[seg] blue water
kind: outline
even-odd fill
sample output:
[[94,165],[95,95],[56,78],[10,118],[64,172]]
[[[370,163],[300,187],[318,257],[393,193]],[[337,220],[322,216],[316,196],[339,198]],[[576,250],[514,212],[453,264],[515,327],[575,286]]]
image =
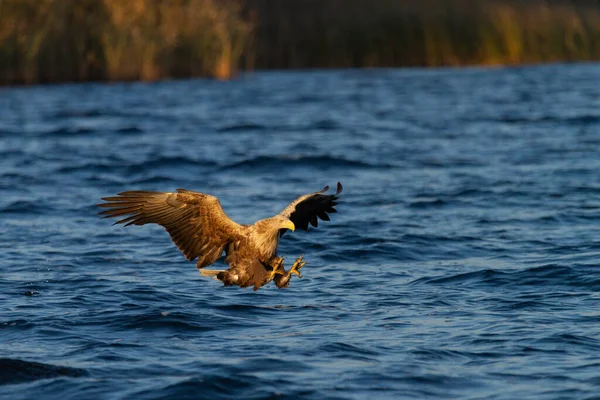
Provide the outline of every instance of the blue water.
[[[218,399],[396,399],[400,398],[539,399],[599,398],[600,389],[600,68],[599,64],[498,69],[396,70],[255,73],[229,82],[198,80],[154,83],[69,85],[0,89],[0,398],[121,399],[195,398]],[[181,187],[217,195],[230,218],[246,224],[280,211],[297,196],[339,182],[345,186],[338,212],[316,230],[285,235],[279,250],[288,263],[303,253],[307,262],[301,279],[293,278],[289,289],[279,290],[272,284],[257,291],[224,286],[199,274],[193,263],[186,262],[161,226],[116,226],[96,216],[99,198],[127,190],[171,191]]]

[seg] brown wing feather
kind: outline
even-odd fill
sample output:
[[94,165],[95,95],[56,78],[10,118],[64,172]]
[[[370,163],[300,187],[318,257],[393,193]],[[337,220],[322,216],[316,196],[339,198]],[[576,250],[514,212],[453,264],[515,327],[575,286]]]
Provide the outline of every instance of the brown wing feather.
[[154,223],[161,225],[166,229],[175,243],[188,260],[192,261],[198,257],[197,267],[202,268],[215,262],[222,254],[226,245],[232,241],[239,240],[242,226],[229,219],[223,210],[218,199],[214,196],[181,189],[177,189],[177,193],[171,193],[140,191],[119,192],[118,196],[102,198],[107,202],[97,205],[108,209],[100,213],[104,218],[115,217],[126,217],[119,220],[114,224],[123,223],[127,226]]
[[[280,214],[287,217],[293,222],[297,229],[302,229],[307,231],[309,223],[315,227],[318,227],[318,218],[329,222],[330,219],[327,213],[333,213],[337,212],[334,206],[336,207],[339,194],[342,192],[343,188],[340,182],[338,182],[336,193],[332,195],[325,195],[330,186],[327,186],[321,191],[301,196],[285,208]],[[281,230],[279,235],[283,235],[286,230]]]

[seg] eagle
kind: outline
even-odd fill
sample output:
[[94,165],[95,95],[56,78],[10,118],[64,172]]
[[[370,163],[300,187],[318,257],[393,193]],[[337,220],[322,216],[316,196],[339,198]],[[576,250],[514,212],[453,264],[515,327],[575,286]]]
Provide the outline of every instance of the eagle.
[[[330,221],[328,213],[335,213],[338,197],[342,191],[342,185],[338,181],[336,193],[332,194],[325,194],[330,188],[326,186],[320,191],[300,196],[286,207],[277,215],[260,220],[251,225],[236,223],[226,215],[217,197],[207,194],[178,188],[175,192],[129,191],[120,193],[116,196],[102,198],[105,202],[97,205],[107,209],[99,213],[105,218],[125,216],[114,224],[141,225],[153,223],[163,226],[179,249],[189,261],[197,260],[196,265],[203,276],[211,276],[220,281],[226,286],[252,287],[256,290],[273,280],[280,290],[288,286],[292,275],[302,276],[299,271],[305,264],[302,254],[297,258],[289,270],[285,271],[283,258],[277,255],[279,240],[287,230],[301,229],[305,231],[309,231],[309,224],[318,227],[318,220]],[[219,259],[225,251],[225,262],[229,267],[225,270],[209,270],[203,269]]]

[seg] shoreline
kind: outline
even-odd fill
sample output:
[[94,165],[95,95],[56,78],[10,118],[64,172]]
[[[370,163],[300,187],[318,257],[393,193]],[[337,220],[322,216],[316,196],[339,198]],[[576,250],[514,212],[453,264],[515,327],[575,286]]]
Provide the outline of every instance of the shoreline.
[[309,73],[346,72],[371,71],[375,72],[388,70],[393,71],[420,71],[424,72],[443,71],[455,71],[459,70],[463,71],[474,70],[480,71],[504,69],[539,68],[550,68],[563,65],[584,65],[591,66],[595,64],[600,64],[600,60],[584,61],[571,61],[537,62],[518,64],[475,64],[439,66],[391,66],[354,68],[334,67],[280,68],[247,70],[240,70],[237,74],[226,79],[220,79],[215,77],[209,76],[165,77],[152,80],[141,80],[137,79],[121,80],[70,80],[50,82],[22,83],[0,84],[0,90],[8,88],[21,88],[48,87],[62,85],[79,85],[92,84],[107,85],[130,84],[158,84],[170,82],[181,82],[191,80],[204,80],[220,82],[234,81],[248,75],[268,73],[286,74],[289,73]]
[[367,0],[190,0],[186,1],[116,0],[0,0],[0,86],[78,82],[118,82],[207,77],[226,80],[248,71],[345,68],[369,68],[498,67],[552,63],[600,61],[600,4],[565,2],[498,0],[423,0],[418,3],[406,0],[380,0],[374,3]]

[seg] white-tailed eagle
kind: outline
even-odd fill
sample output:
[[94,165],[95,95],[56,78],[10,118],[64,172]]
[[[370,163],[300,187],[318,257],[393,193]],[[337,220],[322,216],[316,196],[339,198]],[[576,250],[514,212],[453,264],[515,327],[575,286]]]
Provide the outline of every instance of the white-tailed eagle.
[[[330,221],[328,213],[335,213],[338,197],[342,190],[342,186],[338,181],[336,194],[326,194],[328,185],[321,191],[301,196],[291,203],[280,213],[272,217],[260,220],[251,225],[239,224],[231,220],[224,212],[218,199],[211,195],[180,189],[173,193],[166,192],[130,191],[120,193],[116,196],[103,198],[105,202],[97,205],[108,209],[99,213],[106,217],[125,217],[114,224],[139,225],[154,223],[164,226],[174,242],[189,261],[197,260],[196,265],[204,276],[213,276],[227,286],[236,285],[243,287],[253,286],[255,290],[273,280],[279,289],[288,286],[292,273],[301,277],[299,271],[305,264],[301,255],[287,272],[283,264],[283,259],[276,254],[280,238],[287,229],[293,231],[298,228],[308,231],[309,223],[316,228],[319,219]],[[225,262],[230,267],[225,270],[207,270],[203,268],[213,263],[221,257],[224,251],[226,255]]]

